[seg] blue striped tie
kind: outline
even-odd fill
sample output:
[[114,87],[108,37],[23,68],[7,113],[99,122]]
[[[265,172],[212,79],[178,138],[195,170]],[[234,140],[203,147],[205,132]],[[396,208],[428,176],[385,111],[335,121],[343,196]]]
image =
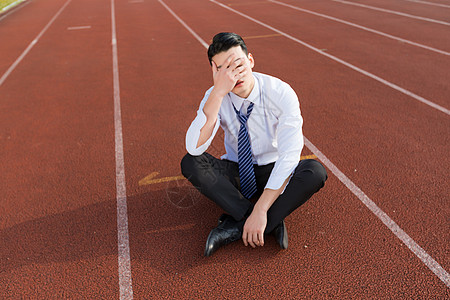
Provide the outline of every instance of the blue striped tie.
[[249,136],[246,126],[247,121],[252,111],[254,103],[250,103],[247,110],[247,115],[244,115],[235,109],[234,104],[233,107],[241,124],[238,136],[238,161],[239,173],[241,189],[241,193],[248,199],[257,191],[256,183],[252,159],[252,154]]

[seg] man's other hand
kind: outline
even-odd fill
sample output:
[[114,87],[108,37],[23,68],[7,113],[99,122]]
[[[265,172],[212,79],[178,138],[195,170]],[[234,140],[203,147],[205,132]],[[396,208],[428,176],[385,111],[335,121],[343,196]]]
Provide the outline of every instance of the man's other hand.
[[264,246],[264,233],[267,223],[267,213],[264,211],[254,209],[250,215],[247,219],[244,225],[242,238],[245,246],[251,245],[254,249],[256,246]]

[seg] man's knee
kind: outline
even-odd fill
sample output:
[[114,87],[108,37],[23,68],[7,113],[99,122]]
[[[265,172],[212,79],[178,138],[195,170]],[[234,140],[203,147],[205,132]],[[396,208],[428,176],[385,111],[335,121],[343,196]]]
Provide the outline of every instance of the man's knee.
[[202,169],[208,168],[208,167],[211,163],[211,159],[209,154],[205,153],[202,154],[198,156],[194,156],[188,153],[182,158],[180,165],[181,167],[181,171],[184,176],[189,179],[192,176],[198,174],[198,171]]
[[182,159],[180,165],[182,174],[187,178],[192,174],[195,169],[196,163],[196,156],[190,155],[192,154],[187,153]]
[[309,180],[313,181],[314,183],[318,184],[319,188],[323,187],[327,178],[328,178],[326,169],[325,169],[321,163],[316,160],[311,159],[307,159],[309,160],[302,161],[299,165],[298,169],[303,172],[307,172],[308,174]]
[[314,160],[310,163],[312,164],[313,172],[315,175],[318,181],[325,183],[328,177],[327,172],[324,166],[319,162],[315,160]]

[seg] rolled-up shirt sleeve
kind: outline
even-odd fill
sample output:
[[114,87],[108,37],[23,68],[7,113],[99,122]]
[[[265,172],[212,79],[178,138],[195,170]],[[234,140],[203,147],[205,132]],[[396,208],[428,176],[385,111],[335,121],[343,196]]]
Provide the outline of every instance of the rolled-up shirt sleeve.
[[279,157],[275,163],[275,164],[265,188],[276,190],[280,188],[285,181],[287,179],[292,175],[299,162],[304,143],[302,130],[303,120],[301,116],[299,102],[296,94],[289,86],[285,92],[283,97],[278,101],[278,121],[276,141],[277,140]]
[[188,153],[194,156],[198,156],[202,154],[207,150],[211,143],[220,125],[220,116],[218,116],[215,126],[210,138],[202,145],[198,147],[197,146],[200,135],[200,132],[207,120],[207,118],[203,111],[203,108],[211,92],[212,88],[211,88],[206,92],[202,101],[201,101],[199,109],[198,109],[196,118],[194,119],[189,128],[186,135],[186,149]]

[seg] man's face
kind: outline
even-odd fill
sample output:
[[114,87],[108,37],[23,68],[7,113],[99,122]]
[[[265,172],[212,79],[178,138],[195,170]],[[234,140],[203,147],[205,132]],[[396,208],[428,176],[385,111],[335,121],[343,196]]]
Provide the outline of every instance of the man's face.
[[242,98],[247,98],[250,94],[253,88],[254,84],[254,78],[252,74],[252,69],[254,66],[254,60],[250,52],[247,56],[240,46],[235,46],[224,52],[221,52],[212,57],[212,59],[216,65],[219,70],[227,59],[234,54],[233,61],[240,60],[239,66],[243,66],[247,73],[244,77],[239,80],[238,81],[232,91],[230,91]]

